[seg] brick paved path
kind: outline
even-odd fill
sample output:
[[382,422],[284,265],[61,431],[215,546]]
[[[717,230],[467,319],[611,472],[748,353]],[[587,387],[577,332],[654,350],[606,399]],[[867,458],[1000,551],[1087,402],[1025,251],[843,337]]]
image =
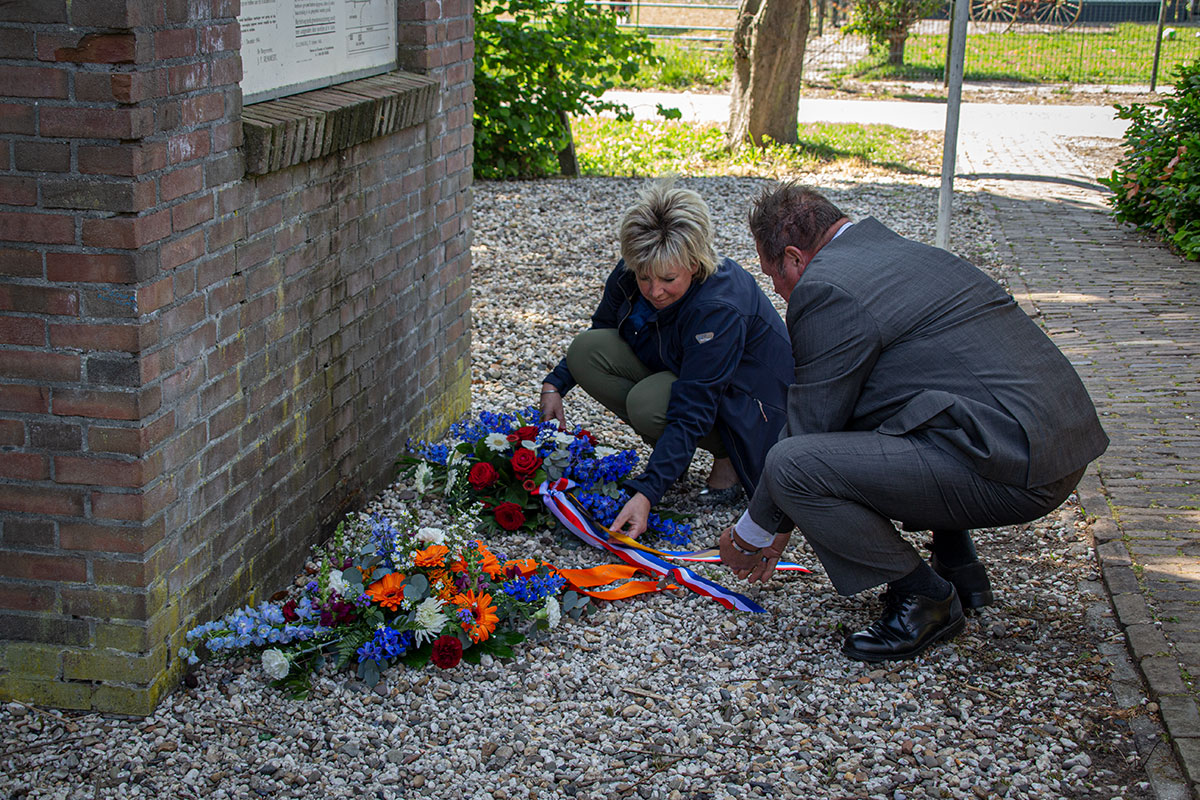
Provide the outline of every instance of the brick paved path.
[[1200,411],[1200,263],[1186,261],[1107,217],[1103,195],[1082,166],[1052,133],[1016,136],[999,133],[969,136],[962,144],[956,187],[983,191],[990,200],[1000,257],[1011,267],[1010,286],[1028,312],[1039,315],[1049,333],[1078,369],[1100,411],[1112,444],[1090,470],[1079,490],[1085,513],[1098,519],[1092,526],[1103,576],[1134,660],[1142,672],[1194,794],[1200,797],[1200,712],[1197,705],[1200,676],[1200,431],[1196,422]]

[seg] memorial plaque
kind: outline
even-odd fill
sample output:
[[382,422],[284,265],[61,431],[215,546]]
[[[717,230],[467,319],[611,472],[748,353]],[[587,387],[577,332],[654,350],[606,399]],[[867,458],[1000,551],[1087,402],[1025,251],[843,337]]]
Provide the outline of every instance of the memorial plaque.
[[397,45],[397,0],[242,0],[239,20],[242,30],[243,102],[249,104],[385,72],[395,68]]

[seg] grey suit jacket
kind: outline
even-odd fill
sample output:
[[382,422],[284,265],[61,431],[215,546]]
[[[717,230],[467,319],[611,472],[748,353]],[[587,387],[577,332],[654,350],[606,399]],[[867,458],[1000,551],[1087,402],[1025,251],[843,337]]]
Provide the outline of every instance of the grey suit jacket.
[[[789,298],[786,320],[795,359],[795,379],[789,390],[787,422],[780,438],[810,433],[872,430],[891,435],[925,431],[936,444],[988,479],[1026,487],[1041,486],[1070,475],[1104,452],[1108,442],[1086,390],[1067,359],[1003,289],[974,266],[950,253],[899,236],[871,217],[851,226],[820,250],[808,266]],[[751,505],[751,517],[768,530],[777,529],[782,517],[761,485]]]

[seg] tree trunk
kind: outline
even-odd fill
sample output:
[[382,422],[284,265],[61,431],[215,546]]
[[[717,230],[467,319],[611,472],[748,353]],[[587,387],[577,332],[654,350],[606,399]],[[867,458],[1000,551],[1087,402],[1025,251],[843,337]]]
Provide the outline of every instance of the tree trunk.
[[901,66],[903,62],[905,46],[908,35],[907,28],[901,31],[891,33],[888,37],[888,64],[892,66]]
[[733,38],[734,64],[731,98],[731,111],[727,142],[735,150],[747,142],[762,144],[765,138],[782,143],[797,143],[797,129],[799,96],[802,83],[804,54],[810,22],[810,0],[740,0],[739,16]]

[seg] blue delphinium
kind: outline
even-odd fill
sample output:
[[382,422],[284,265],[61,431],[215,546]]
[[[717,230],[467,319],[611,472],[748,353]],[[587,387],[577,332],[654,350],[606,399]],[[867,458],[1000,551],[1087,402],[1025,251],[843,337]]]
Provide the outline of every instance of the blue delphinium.
[[507,581],[502,584],[504,590],[507,594],[527,603],[534,603],[547,596],[556,595],[566,582],[564,577],[556,573],[551,575],[534,575],[526,577],[519,576]]
[[376,631],[373,639],[359,647],[357,651],[359,662],[371,660],[381,665],[383,661],[402,656],[413,643],[413,637],[410,631],[400,632],[386,625],[381,625]]
[[[186,632],[185,639],[190,643],[202,643],[209,652],[215,653],[268,644],[287,644],[298,641],[305,641],[322,636],[330,630],[317,625],[288,623],[280,606],[265,602],[256,607],[248,606],[235,610],[221,619],[205,623]],[[302,603],[297,606],[297,613],[302,608],[308,604]],[[184,656],[181,651],[181,657],[185,657],[192,663],[190,655]],[[305,616],[311,617],[311,612]]]
[[[574,496],[584,510],[594,519],[602,525],[609,526],[629,499],[628,493],[623,491],[615,498],[593,492],[577,491]],[[692,532],[690,525],[650,512],[647,521],[647,530],[656,534],[666,542],[678,547],[687,547],[691,542]]]

